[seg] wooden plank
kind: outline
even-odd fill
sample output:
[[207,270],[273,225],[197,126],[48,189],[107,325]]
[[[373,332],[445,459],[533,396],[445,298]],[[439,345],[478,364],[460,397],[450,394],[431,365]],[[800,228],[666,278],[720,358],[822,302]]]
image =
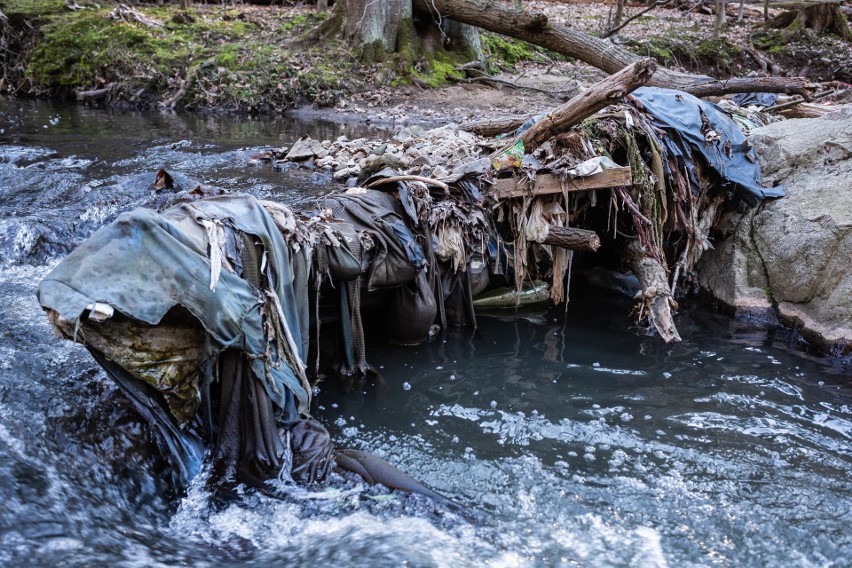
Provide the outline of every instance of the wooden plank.
[[512,178],[498,179],[490,191],[499,199],[506,199],[530,195],[545,195],[559,193],[563,191],[572,192],[586,191],[632,185],[632,173],[630,167],[620,167],[607,170],[600,173],[581,178],[566,178],[563,183],[558,175],[550,174],[536,175],[535,188],[530,188],[528,182],[524,179]]

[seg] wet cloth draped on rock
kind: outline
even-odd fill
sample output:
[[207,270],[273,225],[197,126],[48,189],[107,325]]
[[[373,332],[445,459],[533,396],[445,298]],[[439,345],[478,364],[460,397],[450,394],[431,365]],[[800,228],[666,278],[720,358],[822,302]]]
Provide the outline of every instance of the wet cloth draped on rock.
[[[206,335],[197,365],[197,376],[170,376],[166,373],[142,373],[106,362],[102,352],[95,356],[136,405],[161,431],[187,479],[193,476],[199,465],[199,437],[206,429],[196,420],[212,423],[210,411],[198,413],[206,387],[226,373],[238,375],[221,382],[217,451],[240,462],[240,452],[264,466],[255,473],[268,475],[288,449],[276,428],[287,427],[310,409],[310,390],[304,366],[309,336],[308,285],[303,266],[305,259],[290,251],[270,214],[251,196],[228,196],[179,205],[161,213],[140,209],[121,215],[115,222],[99,230],[58,265],[39,285],[38,298],[42,306],[70,322],[71,333],[90,331],[89,337],[97,338],[98,324],[85,316],[96,303],[108,304],[118,313],[101,326],[105,329],[131,319],[155,327],[175,309],[186,311],[199,322]],[[157,393],[168,403],[170,417],[154,400]],[[168,369],[169,360],[151,361],[147,366]],[[189,390],[176,388],[178,382],[188,382],[197,388]],[[231,439],[235,435],[242,440],[236,450]],[[214,364],[223,352],[229,354],[218,364]],[[249,409],[246,396],[257,402]]]
[[65,259],[40,284],[37,297],[43,307],[53,309],[70,321],[77,321],[89,305],[99,302],[107,303],[126,316],[153,325],[158,324],[171,308],[180,304],[197,318],[211,339],[215,352],[234,346],[252,357],[251,365],[256,376],[262,378],[271,399],[284,407],[283,392],[286,387],[296,396],[299,412],[307,412],[310,401],[310,391],[302,373],[285,365],[265,365],[264,360],[269,348],[262,315],[264,299],[256,288],[232,272],[221,270],[215,290],[210,287],[211,262],[201,220],[214,220],[226,223],[262,241],[270,286],[276,297],[300,362],[304,361],[309,322],[300,317],[298,305],[307,301],[305,283],[295,287],[289,252],[274,222],[257,200],[248,196],[227,196],[178,206],[161,213],[138,209],[122,215],[113,223],[98,231]]

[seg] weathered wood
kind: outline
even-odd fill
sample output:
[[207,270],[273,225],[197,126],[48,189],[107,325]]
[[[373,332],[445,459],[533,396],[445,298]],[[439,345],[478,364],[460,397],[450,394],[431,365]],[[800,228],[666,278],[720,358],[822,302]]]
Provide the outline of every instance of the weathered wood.
[[612,104],[642,85],[646,84],[657,68],[656,63],[653,59],[647,58],[638,61],[614,74],[591,86],[584,92],[548,113],[519,136],[513,139],[500,150],[494,153],[492,157],[516,145],[519,140],[523,142],[525,152],[530,153],[541,144],[610,104]]
[[528,120],[536,115],[534,114],[526,114],[522,115],[512,115],[490,119],[486,119],[464,122],[459,127],[461,130],[488,137],[515,130]]
[[[499,3],[488,0],[412,0],[416,10],[430,14],[436,20],[449,18],[491,31],[524,40],[578,59],[610,74],[615,73],[639,59],[636,55],[621,47],[606,40],[592,36],[577,29],[549,22],[547,16],[523,11],[512,11],[501,7]],[[650,81],[649,85],[683,90],[700,96],[722,95],[738,92],[743,83],[716,81],[709,77],[678,72],[667,68],[660,68]],[[766,86],[765,92],[796,92],[789,87],[783,78]],[[798,79],[786,79],[793,84],[793,89],[798,88]],[[693,90],[699,87],[704,94],[699,95]]]
[[115,83],[111,83],[103,88],[76,92],[76,99],[81,102],[90,99],[98,99],[109,95],[116,87]]
[[500,200],[530,195],[534,196],[554,194],[565,192],[576,192],[632,185],[632,174],[630,166],[606,170],[598,174],[580,178],[567,178],[563,180],[560,176],[553,174],[541,174],[536,176],[534,187],[530,187],[528,178],[510,178],[498,179],[492,187],[492,193]]
[[629,241],[622,251],[622,258],[638,278],[643,288],[641,293],[642,309],[640,317],[646,312],[650,321],[658,331],[666,343],[680,342],[681,338],[673,320],[672,311],[677,305],[672,296],[668,282],[666,272],[660,262],[646,253],[637,239]]
[[541,243],[547,245],[556,246],[567,249],[572,250],[595,252],[600,248],[601,244],[600,238],[596,232],[589,230],[572,227],[562,227],[554,225],[549,225],[547,231],[546,236]]
[[369,188],[373,188],[381,185],[403,181],[415,181],[434,186],[446,191],[450,188],[447,184],[435,179],[422,176],[410,175],[401,175],[397,176],[393,176],[377,179],[365,187]]
[[[783,110],[806,102],[804,98],[797,99],[788,101],[768,107],[763,111],[768,112]],[[810,98],[810,102],[815,101],[837,93],[834,89],[831,89],[817,94]]]

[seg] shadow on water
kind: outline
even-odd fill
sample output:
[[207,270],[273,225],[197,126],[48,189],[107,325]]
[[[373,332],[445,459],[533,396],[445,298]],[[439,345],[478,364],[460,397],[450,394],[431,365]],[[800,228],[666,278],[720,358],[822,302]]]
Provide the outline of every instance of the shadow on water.
[[[844,566],[852,556],[852,539],[847,526],[852,510],[852,389],[847,368],[807,354],[793,335],[697,309],[685,310],[677,320],[685,341],[672,347],[627,325],[627,303],[592,291],[576,290],[568,311],[483,312],[477,332],[452,330],[429,344],[405,348],[370,340],[367,354],[382,376],[377,382],[344,386],[331,380],[319,384],[314,411],[341,445],[376,453],[463,505],[471,514],[464,517],[419,497],[394,494],[338,477],[325,487],[293,488],[290,498],[276,501],[246,490],[232,501],[211,503],[202,476],[178,495],[150,432],[83,349],[52,337],[34,296],[35,287],[63,252],[120,211],[149,202],[150,175],[161,167],[205,183],[303,205],[329,188],[311,181],[308,173],[246,167],[247,156],[307,132],[330,139],[340,127],[318,132],[298,123],[235,120],[212,117],[103,112],[0,100],[0,142],[0,240],[4,269],[0,274],[0,552],[0,565],[95,564],[141,565],[308,564],[383,566],[598,566]],[[25,228],[53,235],[55,246],[38,248],[20,234]]]

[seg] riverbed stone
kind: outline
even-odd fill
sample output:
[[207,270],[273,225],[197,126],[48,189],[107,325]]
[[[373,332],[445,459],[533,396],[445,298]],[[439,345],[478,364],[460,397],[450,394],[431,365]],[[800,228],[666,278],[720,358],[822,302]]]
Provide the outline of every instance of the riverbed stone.
[[699,284],[716,298],[740,312],[751,313],[762,310],[776,310],[781,320],[799,330],[805,338],[821,349],[838,354],[852,354],[852,159],[852,108],[847,107],[819,118],[782,121],[753,131],[749,139],[759,155],[765,181],[771,185],[783,182],[787,197],[766,202],[743,215],[731,215],[728,220],[729,235],[704,256],[698,268]]
[[303,137],[296,141],[285,157],[286,160],[293,161],[299,161],[308,159],[314,157],[318,151],[323,151],[321,144],[319,142],[308,137]]

